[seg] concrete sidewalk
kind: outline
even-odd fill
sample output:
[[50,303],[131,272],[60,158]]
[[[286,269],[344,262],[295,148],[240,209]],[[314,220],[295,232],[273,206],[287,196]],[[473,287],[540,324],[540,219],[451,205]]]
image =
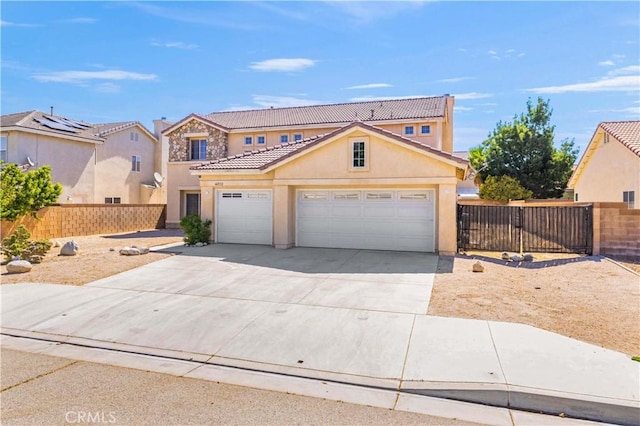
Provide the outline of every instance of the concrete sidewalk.
[[191,251],[82,287],[27,284],[1,286],[3,347],[38,345],[17,337],[27,337],[65,344],[37,348],[49,354],[67,356],[82,347],[103,348],[115,354],[131,353],[149,355],[168,362],[189,361],[171,374],[210,379],[222,375],[220,368],[231,367],[257,372],[355,385],[365,389],[393,390],[402,395],[427,395],[505,407],[624,424],[640,424],[640,364],[630,360],[628,356],[524,325],[426,316],[437,256],[344,250],[295,249],[282,252],[267,247],[219,246],[207,250]]

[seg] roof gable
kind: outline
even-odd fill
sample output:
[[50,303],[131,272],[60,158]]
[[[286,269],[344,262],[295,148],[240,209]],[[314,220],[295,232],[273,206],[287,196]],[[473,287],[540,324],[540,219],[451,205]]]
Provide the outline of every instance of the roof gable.
[[469,165],[466,160],[441,151],[430,146],[362,122],[353,122],[346,126],[326,134],[276,146],[262,148],[234,156],[216,160],[192,167],[191,170],[216,172],[215,171],[245,170],[266,171],[278,167],[292,159],[305,154],[311,148],[330,141],[347,133],[356,128],[382,137],[418,151],[461,168],[465,168]]
[[157,142],[156,136],[152,133],[143,125],[138,121],[132,121],[128,122],[123,122],[105,123],[97,124],[93,126],[94,131],[98,136],[103,137],[116,133],[137,127],[151,139]]
[[49,114],[34,110],[33,111],[6,115],[2,116],[2,130],[10,130],[21,131],[31,133],[45,134],[60,138],[93,143],[103,143],[104,139],[95,133],[92,124],[79,120],[70,119],[62,116]]
[[162,134],[166,135],[174,131],[182,126],[192,120],[196,120],[202,122],[202,123],[219,129],[225,132],[229,132],[230,129],[220,124],[198,114],[192,113],[183,119],[177,122],[163,130],[162,129]]

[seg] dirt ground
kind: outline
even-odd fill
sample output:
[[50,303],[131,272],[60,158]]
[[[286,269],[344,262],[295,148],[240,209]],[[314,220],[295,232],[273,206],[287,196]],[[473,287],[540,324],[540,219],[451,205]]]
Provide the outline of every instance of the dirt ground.
[[[428,314],[433,315],[524,323],[634,356],[640,356],[640,275],[604,258],[569,255],[551,255],[535,254],[534,262],[515,267],[500,259],[500,253],[480,252],[454,257],[440,257]],[[182,230],[152,230],[133,233],[97,236],[66,237],[58,239],[61,243],[74,239],[81,248],[78,255],[71,257],[58,256],[59,248],[53,248],[42,263],[34,266],[31,272],[24,274],[7,274],[5,265],[1,267],[0,283],[4,284],[30,282],[80,285],[168,257],[170,254],[154,253],[138,256],[119,256],[119,248],[132,245],[152,247],[182,241]],[[484,273],[472,273],[472,266],[478,259],[485,268]],[[628,262],[623,265],[628,268],[639,267],[637,263]]]
[[[441,257],[439,263],[428,313],[432,315],[524,323],[633,356],[640,356],[640,275],[605,258],[589,256],[534,254],[534,262],[517,264],[500,260],[500,253],[467,253],[467,256]],[[484,266],[484,273],[472,273],[472,265],[478,261]],[[627,267],[634,265],[628,262]]]
[[151,247],[183,241],[183,230],[162,229],[120,234],[93,236],[64,237],[50,240],[62,243],[72,240],[76,241],[80,249],[76,256],[59,256],[60,248],[52,248],[46,256],[42,263],[33,265],[33,269],[29,273],[19,274],[8,274],[5,265],[1,265],[1,273],[0,282],[4,284],[24,282],[50,283],[57,284],[81,285],[150,263],[171,256],[167,254],[151,252],[145,255],[133,256],[124,256],[119,254],[119,250],[126,246]]

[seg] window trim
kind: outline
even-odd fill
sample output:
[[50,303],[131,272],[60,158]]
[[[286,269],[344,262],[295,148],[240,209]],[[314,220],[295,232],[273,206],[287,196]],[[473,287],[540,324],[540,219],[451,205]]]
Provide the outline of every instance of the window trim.
[[[423,136],[426,135],[431,135],[431,125],[429,124],[420,124],[420,132],[419,134]],[[427,127],[428,131],[427,132],[423,132],[423,127]]]
[[[350,137],[348,146],[349,146],[349,164],[348,171],[368,171],[370,163],[369,144],[369,137]],[[357,159],[353,156],[355,156],[355,143],[362,143],[364,148],[363,155],[363,166],[355,166],[353,162]]]
[[635,192],[634,190],[630,190],[628,191],[623,191],[623,203],[626,203],[628,209],[634,209],[635,207]]
[[[301,140],[305,137],[303,137],[303,133],[294,133],[292,137],[292,142],[296,142]],[[297,137],[299,138],[296,138]]]
[[[252,146],[254,143],[253,136],[249,135],[245,136],[244,135],[243,146]],[[249,143],[246,142],[250,141],[249,142]]]
[[[266,145],[266,139],[267,141],[266,135],[257,135],[255,141],[256,145]],[[260,138],[263,138],[263,142],[259,142]]]
[[6,163],[8,162],[8,135],[0,135],[0,161],[2,161]]
[[[280,134],[280,142],[281,144],[285,143],[289,143],[289,134]],[[287,140],[285,140],[283,142],[283,138]]]
[[[403,125],[403,135],[406,136],[415,136],[416,134],[416,130],[415,125]],[[411,131],[409,134],[406,130],[411,129]]]

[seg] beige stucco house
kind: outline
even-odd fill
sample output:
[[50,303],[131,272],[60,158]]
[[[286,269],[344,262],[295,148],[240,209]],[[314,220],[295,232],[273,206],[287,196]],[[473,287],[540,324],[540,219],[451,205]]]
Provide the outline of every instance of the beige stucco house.
[[169,146],[167,223],[177,225],[183,215],[195,213],[212,220],[212,240],[219,243],[240,243],[273,245],[277,248],[288,248],[293,246],[398,250],[451,253],[456,251],[456,185],[469,169],[467,161],[453,155],[453,96],[435,97],[217,113],[206,115],[193,114],[164,130]]
[[603,122],[599,124],[568,183],[568,187],[574,190],[574,201],[581,202],[626,202],[629,208],[640,208],[638,197],[640,193],[640,121],[619,121],[615,122]]
[[63,190],[58,203],[114,203],[133,204],[166,203],[166,195],[160,184],[156,185],[155,172],[162,169],[162,151],[157,138],[139,122],[128,122],[93,124],[36,111],[30,111],[14,114],[2,115],[0,127],[0,159],[9,163],[16,163],[26,169],[46,164],[52,166],[52,180],[62,184]]

